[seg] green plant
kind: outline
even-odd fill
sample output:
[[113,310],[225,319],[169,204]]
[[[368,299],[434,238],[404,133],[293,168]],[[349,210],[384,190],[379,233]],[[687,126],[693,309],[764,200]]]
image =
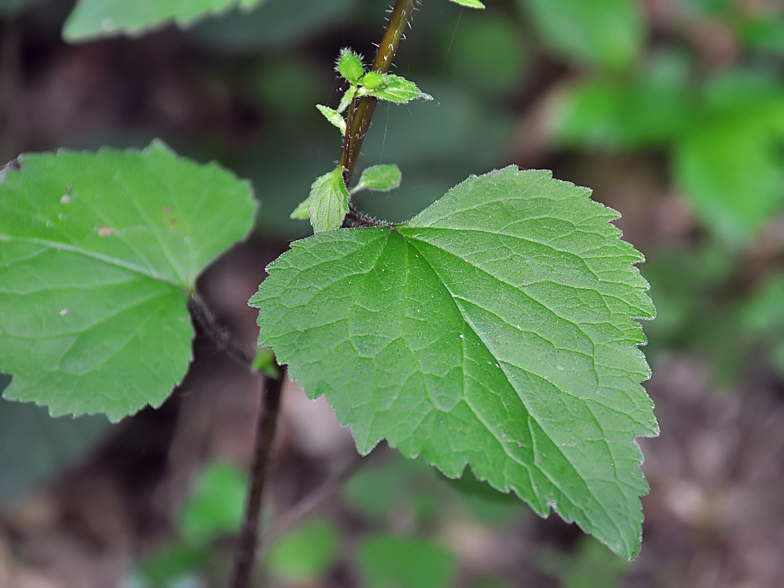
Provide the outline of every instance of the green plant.
[[[23,154],[0,173],[0,306],[16,310],[0,317],[0,368],[14,375],[4,397],[47,405],[53,415],[102,412],[114,420],[162,403],[190,363],[191,315],[241,362],[269,374],[247,515],[241,536],[235,586],[245,586],[254,553],[266,461],[270,450],[285,365],[312,398],[325,394],[344,424],[351,424],[359,452],[365,455],[383,438],[409,458],[419,455],[450,477],[459,477],[466,468],[501,492],[514,492],[542,516],[553,509],[629,559],[639,551],[642,517],[639,496],[647,491],[635,438],[658,433],[651,403],[640,384],[650,373],[639,346],[646,341],[637,320],[654,318],[646,283],[635,266],[643,258],[610,223],[618,214],[589,199],[589,190],[553,179],[550,172],[507,168],[468,178],[414,218],[399,225],[377,220],[355,209],[352,198],[360,189],[391,190],[401,183],[400,169],[391,165],[367,168],[352,188],[354,169],[378,99],[398,103],[431,98],[411,82],[388,72],[415,1],[398,0],[371,68],[350,50],[341,51],[336,68],[348,86],[337,108],[318,107],[344,138],[338,165],[315,180],[308,196],[291,216],[309,219],[317,235],[298,241],[269,268],[270,275],[250,302],[259,309],[260,353],[244,351],[216,323],[194,286],[204,267],[250,231],[256,207],[250,186],[216,164],[199,165],[179,157],[158,140],[143,150]],[[124,33],[135,34],[171,20],[184,25],[236,2],[145,2],[81,0],[64,28],[71,41]],[[459,0],[459,5],[482,7],[476,0]],[[247,9],[260,2],[240,2]]]

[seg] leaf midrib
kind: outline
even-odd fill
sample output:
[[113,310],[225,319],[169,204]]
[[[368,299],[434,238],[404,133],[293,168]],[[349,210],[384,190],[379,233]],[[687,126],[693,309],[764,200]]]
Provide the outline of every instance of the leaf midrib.
[[17,242],[41,245],[50,249],[60,251],[65,251],[83,256],[89,259],[100,262],[113,267],[122,269],[142,276],[146,278],[161,282],[182,290],[187,293],[191,290],[190,286],[161,276],[152,274],[141,267],[119,259],[110,257],[65,243],[41,239],[22,237],[5,236],[0,236],[0,241],[9,242]]
[[[446,290],[455,307],[465,323],[474,333],[477,338],[482,344],[490,356],[497,360],[500,365],[506,365],[506,362],[497,358],[487,345],[484,339],[479,335],[471,322],[465,315],[461,307],[457,302],[458,296],[452,291],[433,266],[425,253],[417,248],[414,242],[418,239],[408,237],[403,233],[395,229],[405,242],[418,252],[430,270],[437,279],[439,284]],[[490,434],[501,447],[505,454],[514,462],[525,468],[535,467],[541,474],[547,478],[554,487],[558,489],[561,494],[571,502],[574,507],[580,509],[588,521],[592,519],[588,511],[579,506],[580,502],[566,490],[544,470],[534,464],[521,463],[516,457],[508,452],[506,446],[482,420],[478,419],[483,423]],[[535,422],[541,430],[546,432],[546,428],[542,424],[534,415],[519,396],[515,387],[512,383],[506,370],[502,368],[507,383],[517,396],[525,408],[529,420]],[[579,470],[564,452],[553,441],[553,446],[560,452],[563,458],[571,467],[576,477],[588,488],[588,482],[584,479]],[[617,523],[601,502],[597,500],[592,501],[605,513],[606,519],[611,521],[619,536],[624,536]],[[532,375],[550,381],[542,375],[531,372]],[[549,382],[562,393],[566,392],[554,383]],[[610,449],[609,444],[605,439],[610,455],[615,454]],[[454,256],[449,250],[438,248],[448,254]],[[575,324],[554,313],[553,313],[567,322]],[[597,529],[602,526],[594,522]],[[470,264],[477,269],[482,270],[482,268]],[[437,247],[431,243],[427,244]],[[591,410],[592,415],[596,418]]]

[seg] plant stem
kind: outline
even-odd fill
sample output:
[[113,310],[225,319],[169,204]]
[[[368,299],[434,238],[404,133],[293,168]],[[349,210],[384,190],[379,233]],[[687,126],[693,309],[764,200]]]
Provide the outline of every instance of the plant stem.
[[220,349],[227,353],[231,358],[239,364],[253,371],[253,366],[255,357],[253,352],[245,347],[236,337],[225,328],[221,326],[213,311],[202,297],[194,290],[188,300],[188,307],[191,314],[198,324]]
[[[263,491],[278,416],[282,386],[286,370],[281,367],[279,377],[265,380],[266,389],[257,427],[254,461],[251,473],[251,487],[243,524],[235,551],[233,576],[230,586],[234,588],[250,588],[250,581],[259,541],[259,518],[261,513]],[[357,100],[353,100],[349,108],[346,137],[340,163],[344,168],[343,177],[347,187],[351,180],[362,145],[367,134],[377,101],[376,97],[364,96]],[[383,74],[388,72],[413,11],[416,0],[397,0],[374,61],[373,70]],[[310,511],[335,489],[339,481],[324,487],[292,513],[292,517],[297,518]],[[358,462],[340,478],[347,478],[358,467]],[[367,217],[352,210],[360,222],[365,222]]]
[[[349,186],[360,151],[370,125],[377,101],[376,97],[362,96],[355,104],[349,105],[348,124],[343,151],[339,163],[345,168],[343,175],[346,186]],[[373,70],[382,73],[388,73],[406,27],[412,15],[416,0],[397,0],[390,17],[388,25],[375,57]]]
[[378,447],[366,456],[357,456],[346,468],[314,490],[288,510],[280,515],[267,529],[262,536],[263,542],[266,546],[277,537],[296,525],[299,521],[317,508],[334,493],[363,465],[377,452]]
[[230,585],[233,588],[249,588],[259,541],[259,521],[262,508],[264,487],[278,418],[283,383],[286,377],[286,369],[280,366],[278,378],[264,378],[264,394],[257,424],[253,462],[251,470],[251,484],[243,523],[235,550],[234,558],[233,575]]

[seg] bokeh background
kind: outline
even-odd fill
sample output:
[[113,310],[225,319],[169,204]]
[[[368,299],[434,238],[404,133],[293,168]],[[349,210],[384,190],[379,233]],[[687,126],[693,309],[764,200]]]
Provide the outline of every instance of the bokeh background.
[[[433,101],[378,107],[359,166],[396,162],[404,174],[400,190],[357,197],[358,208],[391,221],[405,220],[468,176],[513,163],[526,168],[551,168],[556,177],[593,188],[594,198],[623,213],[617,224],[648,260],[641,266],[659,315],[645,326],[653,378],[645,385],[656,404],[662,437],[641,441],[651,493],[642,499],[646,518],[641,556],[629,564],[557,517],[540,519],[514,498],[495,493],[468,475],[456,483],[382,446],[313,513],[270,539],[258,573],[260,585],[276,587],[531,588],[779,588],[784,586],[784,70],[784,4],[779,0],[490,0],[482,13],[439,0],[422,0],[396,61],[396,71],[435,97]],[[340,152],[340,138],[313,105],[337,105],[342,88],[332,69],[340,47],[350,46],[370,58],[383,30],[388,2],[379,0],[268,0],[252,13],[229,12],[184,31],[169,27],[135,39],[117,38],[69,46],[61,38],[61,26],[74,4],[67,0],[0,0],[0,162],[26,151],[140,147],[159,136],[181,154],[202,162],[214,159],[252,181],[261,205],[254,236],[215,263],[199,285],[222,322],[250,346],[256,337],[255,317],[246,303],[264,276],[264,267],[292,241],[309,233],[308,223],[288,219],[315,177],[331,169]],[[198,588],[225,585],[233,531],[238,525],[261,383],[199,335],[191,372],[166,404],[110,426],[103,417],[51,419],[43,408],[0,401],[0,585],[4,588]],[[267,522],[356,463],[354,444],[324,401],[310,402],[293,382],[286,387]]]

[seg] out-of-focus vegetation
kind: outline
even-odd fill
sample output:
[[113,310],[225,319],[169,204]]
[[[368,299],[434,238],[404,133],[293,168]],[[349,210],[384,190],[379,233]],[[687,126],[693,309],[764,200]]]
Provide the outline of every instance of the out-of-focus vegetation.
[[[466,11],[443,0],[423,0],[396,61],[396,70],[435,98],[396,108],[379,105],[359,166],[395,162],[403,171],[403,184],[396,192],[357,196],[358,208],[397,222],[420,210],[461,179],[513,162],[526,167],[553,167],[560,178],[595,187],[595,197],[622,211],[625,234],[649,259],[642,268],[658,310],[658,319],[647,325],[649,358],[656,373],[660,358],[681,351],[704,359],[717,384],[729,388],[756,369],[784,376],[784,6],[775,1],[713,0],[526,0],[489,2],[485,12]],[[339,93],[332,62],[343,45],[372,55],[387,4],[379,0],[269,0],[247,15],[237,10],[203,21],[187,32],[171,28],[139,40],[118,39],[71,47],[58,40],[69,4],[43,0],[0,0],[0,137],[4,161],[24,150],[142,146],[158,135],[182,153],[201,160],[217,159],[254,183],[261,203],[256,236],[282,242],[306,235],[310,226],[288,215],[307,194],[312,180],[331,168],[341,149],[335,132],[314,107],[317,102],[335,106]],[[480,533],[530,523],[522,506],[485,492],[472,481],[446,482],[416,462],[393,460],[360,472],[343,488],[342,501],[367,532],[361,545],[347,545],[349,524],[328,517],[307,523],[269,547],[263,573],[288,585],[315,585],[336,566],[348,566],[369,586],[505,586],[511,570],[462,577],[459,570],[469,551],[466,527]],[[238,523],[244,480],[233,470],[214,466],[204,473],[178,519],[175,546],[141,563],[134,580],[144,586],[195,585],[225,573],[225,564],[211,555]],[[0,494],[18,496],[86,450],[107,427],[102,420],[51,420],[42,409],[1,402],[0,407]],[[619,585],[630,569],[584,538],[567,555],[544,548],[536,559],[540,574],[569,587]],[[11,447],[25,447],[25,455],[2,453]]]

